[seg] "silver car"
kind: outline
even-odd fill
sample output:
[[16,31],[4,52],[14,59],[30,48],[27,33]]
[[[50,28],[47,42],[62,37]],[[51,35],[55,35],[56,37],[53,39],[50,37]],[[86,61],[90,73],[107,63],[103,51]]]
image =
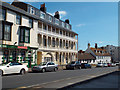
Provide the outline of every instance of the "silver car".
[[43,72],[50,71],[57,71],[58,69],[58,65],[52,62],[43,62],[38,65],[33,67],[32,70],[34,72],[39,71]]
[[103,67],[103,63],[98,63],[96,67]]

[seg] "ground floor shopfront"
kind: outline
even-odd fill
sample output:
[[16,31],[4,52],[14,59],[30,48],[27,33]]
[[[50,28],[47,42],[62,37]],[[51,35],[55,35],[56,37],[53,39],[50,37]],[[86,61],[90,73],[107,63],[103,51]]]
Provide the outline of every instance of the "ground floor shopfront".
[[36,50],[38,49],[36,48],[31,47],[21,46],[9,45],[1,44],[0,47],[0,63],[16,62],[20,62],[23,63],[28,64],[28,61],[31,60],[31,63],[35,63],[37,58],[36,59],[37,55],[37,52],[36,54],[37,51]]
[[39,51],[41,50],[37,51],[37,64],[40,64],[42,62],[54,62],[56,64],[60,65],[64,65],[72,61],[75,61],[77,57],[76,58],[76,53],[68,52],[61,52],[57,51],[59,52],[51,51]]

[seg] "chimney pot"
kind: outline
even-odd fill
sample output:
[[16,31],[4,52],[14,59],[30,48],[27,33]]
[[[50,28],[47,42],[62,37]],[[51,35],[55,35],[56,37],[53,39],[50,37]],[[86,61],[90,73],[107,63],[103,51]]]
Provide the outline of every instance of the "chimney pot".
[[41,4],[41,8],[40,9],[41,11],[46,12],[46,10],[45,3],[43,4]]
[[69,19],[66,19],[65,22],[69,24]]
[[95,47],[97,50],[98,46],[97,48],[97,43],[95,43]]
[[56,10],[54,17],[58,19],[60,18],[59,12],[57,11]]

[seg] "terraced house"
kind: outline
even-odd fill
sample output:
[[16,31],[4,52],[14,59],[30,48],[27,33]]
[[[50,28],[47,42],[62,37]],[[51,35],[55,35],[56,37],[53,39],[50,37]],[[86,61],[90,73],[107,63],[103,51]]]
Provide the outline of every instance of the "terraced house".
[[40,62],[47,61],[52,61],[60,65],[65,64],[71,61],[76,60],[77,60],[78,42],[78,34],[72,31],[72,27],[69,23],[69,20],[67,19],[64,21],[60,20],[59,12],[57,11],[54,16],[51,15],[46,12],[46,9],[45,4],[42,4],[40,9],[34,7],[30,5],[23,2],[17,1],[15,0],[12,4],[4,3],[6,2],[1,2],[1,6],[0,10],[1,16],[1,25],[2,25],[0,29],[0,62],[5,61],[5,62],[9,62],[10,60],[14,61],[18,61],[27,64],[27,63],[30,59],[31,60],[33,61],[29,63],[33,63],[40,64]]

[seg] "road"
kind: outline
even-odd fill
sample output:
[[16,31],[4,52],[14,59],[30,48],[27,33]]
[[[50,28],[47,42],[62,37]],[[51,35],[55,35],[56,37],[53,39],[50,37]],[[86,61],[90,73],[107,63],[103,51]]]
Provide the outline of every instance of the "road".
[[[52,72],[38,73],[28,73],[24,75],[6,75],[2,77],[2,88],[15,88],[22,87],[20,88],[35,86],[33,87],[38,86],[40,86],[44,88],[54,88],[61,87],[63,83],[65,85],[67,83],[67,85],[71,84],[69,82],[76,80],[74,79],[79,80],[80,78],[80,80],[88,78],[91,74],[92,75],[91,77],[97,76],[98,75],[103,74],[107,72],[111,72],[116,70],[119,68],[117,67],[105,67],[103,68],[95,68],[89,69],[73,70],[61,70],[56,72]],[[57,83],[61,84],[59,83],[62,82],[62,84],[57,86]],[[67,82],[67,80],[72,80],[70,81]]]

